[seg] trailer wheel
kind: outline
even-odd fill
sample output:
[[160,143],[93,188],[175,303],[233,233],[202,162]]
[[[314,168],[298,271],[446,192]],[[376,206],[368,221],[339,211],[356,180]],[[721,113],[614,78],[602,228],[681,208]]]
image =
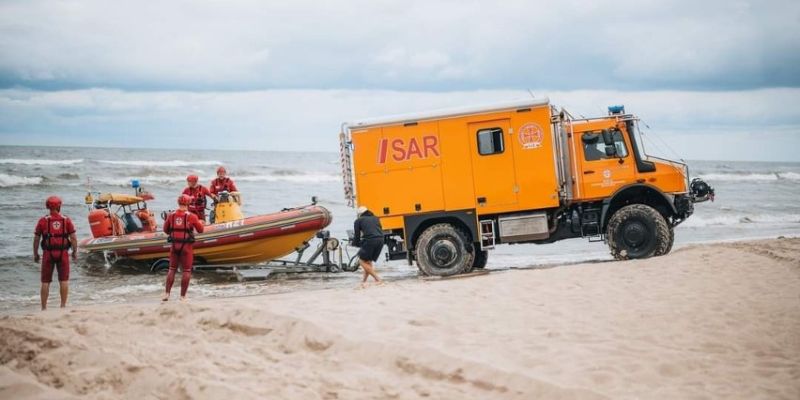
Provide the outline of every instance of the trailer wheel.
[[484,250],[476,249],[474,255],[474,259],[472,267],[478,269],[483,269],[487,265],[488,259],[488,251]]
[[667,244],[663,250],[663,252],[658,252],[654,255],[657,256],[664,255],[668,254],[671,250],[673,246],[674,242],[674,229],[673,227],[669,227],[669,233],[668,240]]
[[419,269],[426,275],[447,276],[458,274],[472,269],[474,254],[470,251],[472,246],[467,239],[467,235],[459,229],[450,224],[443,223],[430,226],[422,233],[416,243],[416,256]]
[[656,255],[665,254],[670,244],[670,229],[662,215],[652,207],[641,204],[632,204],[622,208],[612,215],[607,228],[608,243],[613,257],[618,260],[647,258]]
[[169,266],[169,259],[165,258],[162,258],[157,260],[151,264],[150,271],[152,273],[160,273],[165,271],[168,270]]
[[343,270],[347,272],[353,272],[357,271],[360,266],[359,259],[358,255],[357,254],[353,256],[352,256],[348,262],[349,263],[345,266],[344,266]]

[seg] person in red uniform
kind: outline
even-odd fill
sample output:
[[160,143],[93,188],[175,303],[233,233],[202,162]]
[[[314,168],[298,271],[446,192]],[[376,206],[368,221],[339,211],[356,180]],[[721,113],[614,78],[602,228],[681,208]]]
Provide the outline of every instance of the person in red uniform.
[[168,301],[170,294],[173,285],[177,268],[179,264],[182,270],[181,289],[181,301],[185,301],[193,266],[193,252],[194,232],[203,233],[204,226],[196,215],[188,211],[188,207],[191,202],[191,198],[186,195],[181,195],[178,199],[179,209],[171,214],[167,217],[163,226],[163,231],[168,235],[171,245],[170,249],[169,268],[166,280],[165,292],[162,298],[163,301]]
[[232,192],[238,192],[233,180],[227,177],[227,171],[224,166],[220,166],[217,170],[217,178],[213,180],[210,185],[210,190],[211,194],[216,195],[223,191]]
[[33,244],[34,260],[37,264],[40,260],[39,251],[40,244],[43,251],[41,259],[41,310],[46,310],[49,293],[49,289],[54,270],[57,269],[60,290],[61,308],[66,306],[68,294],[68,285],[70,268],[69,249],[72,248],[72,259],[76,261],[78,244],[73,223],[70,219],[60,214],[62,200],[56,196],[51,196],[46,199],[45,205],[49,211],[49,215],[40,218],[36,226]]
[[205,222],[206,198],[208,196],[215,200],[217,199],[217,196],[211,193],[208,188],[207,188],[202,185],[198,184],[198,176],[194,175],[189,175],[187,178],[188,187],[185,188],[182,194],[190,196],[192,200],[188,207],[188,211],[196,215],[200,221]]

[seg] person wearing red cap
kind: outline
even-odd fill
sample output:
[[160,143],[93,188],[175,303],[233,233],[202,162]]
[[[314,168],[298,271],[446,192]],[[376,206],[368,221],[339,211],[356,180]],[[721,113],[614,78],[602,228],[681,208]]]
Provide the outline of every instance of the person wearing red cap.
[[188,195],[181,195],[178,199],[179,209],[172,213],[167,217],[163,226],[163,230],[168,236],[170,244],[169,269],[166,280],[165,291],[161,301],[167,301],[170,296],[171,289],[174,283],[175,274],[179,264],[182,270],[181,289],[181,300],[185,302],[193,265],[193,252],[194,232],[202,233],[204,229],[203,225],[195,214],[189,212],[188,208],[192,200]]
[[38,263],[40,259],[38,250],[41,245],[43,252],[41,259],[41,309],[46,311],[49,294],[49,289],[54,270],[57,269],[60,290],[61,308],[66,306],[68,294],[68,285],[70,268],[69,249],[72,248],[72,259],[76,261],[78,244],[73,223],[69,218],[60,214],[62,200],[56,196],[51,196],[46,199],[45,206],[49,211],[49,215],[40,218],[36,226],[33,244],[34,261]]
[[222,191],[233,192],[238,192],[238,191],[232,179],[227,176],[227,171],[224,166],[220,166],[217,170],[217,178],[211,181],[210,188],[210,193],[216,196]]
[[188,175],[187,180],[188,186],[184,189],[182,194],[189,196],[192,200],[188,207],[188,211],[196,215],[200,221],[205,222],[205,212],[207,203],[206,198],[208,196],[215,200],[217,199],[217,196],[211,193],[208,188],[198,183],[198,175]]

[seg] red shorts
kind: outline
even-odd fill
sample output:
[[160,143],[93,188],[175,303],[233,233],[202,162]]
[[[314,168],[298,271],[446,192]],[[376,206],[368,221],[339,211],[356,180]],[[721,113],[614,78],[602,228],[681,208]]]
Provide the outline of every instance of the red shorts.
[[[52,282],[54,267],[58,272],[58,281],[68,281],[70,268],[69,259],[69,250],[59,251],[49,251],[45,250],[42,257],[41,280],[42,283],[48,283]],[[60,259],[59,260],[59,252],[60,253]]]

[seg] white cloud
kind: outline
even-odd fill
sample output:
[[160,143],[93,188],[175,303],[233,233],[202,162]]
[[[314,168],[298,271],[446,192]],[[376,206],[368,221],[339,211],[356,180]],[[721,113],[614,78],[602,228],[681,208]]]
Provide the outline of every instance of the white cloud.
[[544,2],[540,1],[375,1],[319,2],[308,0],[285,2],[241,1],[110,2],[99,0],[51,2],[38,0],[0,2],[0,77],[7,84],[68,88],[100,86],[133,89],[231,90],[275,88],[363,88],[413,90],[471,89],[536,86],[553,89],[598,88],[722,88],[800,85],[796,72],[800,59],[800,3],[788,1],[639,1],[629,0]]

